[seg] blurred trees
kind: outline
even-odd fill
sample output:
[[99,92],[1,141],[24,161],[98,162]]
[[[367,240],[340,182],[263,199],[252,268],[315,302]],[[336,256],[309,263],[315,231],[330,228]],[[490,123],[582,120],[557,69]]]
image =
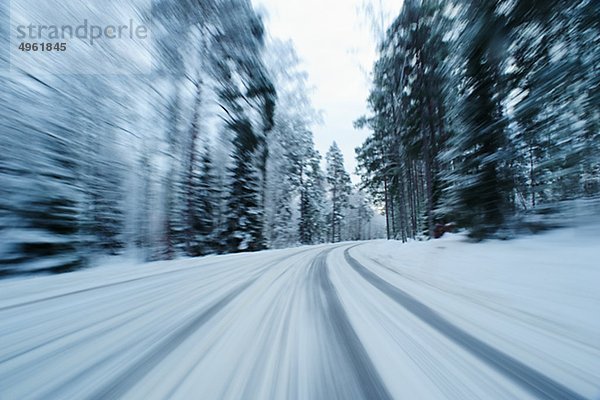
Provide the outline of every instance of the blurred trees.
[[302,70],[300,61],[291,42],[272,40],[268,45],[265,56],[268,69],[277,90],[277,105],[274,117],[274,126],[268,138],[269,155],[267,161],[267,188],[266,192],[267,234],[269,243],[276,248],[286,247],[300,242],[305,244],[320,243],[318,231],[322,229],[322,209],[325,199],[321,192],[319,177],[321,170],[319,162],[320,157],[314,147],[312,129],[320,120],[320,115],[313,107],[309,98],[310,88],[307,81],[307,74]]
[[329,224],[329,241],[334,243],[342,241],[342,222],[344,219],[346,210],[349,206],[349,199],[352,189],[350,175],[345,171],[343,155],[335,141],[331,146],[326,156],[327,165],[326,172],[326,176],[331,204],[328,216]]
[[[93,264],[95,259],[107,255],[135,254],[144,261],[327,242],[327,212],[331,209],[320,154],[315,150],[311,130],[321,117],[310,105],[307,77],[290,42],[266,41],[263,23],[248,0],[154,0],[149,9],[144,2],[132,1],[129,5],[142,16],[152,35],[143,45],[152,58],[151,71],[140,71],[133,61],[124,75],[36,74],[16,64],[11,72],[1,72],[0,206],[0,275],[24,272],[63,272]],[[77,14],[85,11],[69,4],[53,11],[49,3],[47,12]],[[336,227],[335,240],[360,237]],[[65,53],[59,62],[82,63]],[[369,213],[361,209],[361,221],[366,221]],[[118,13],[119,7],[105,10]],[[51,69],[60,71],[60,63]]]
[[373,114],[356,122],[360,126],[369,126],[373,133],[357,151],[363,185],[386,209],[389,235],[401,239],[431,234],[437,223],[456,222],[469,229],[474,238],[486,238],[518,227],[524,213],[543,212],[559,201],[599,194],[598,131],[599,105],[597,93],[598,59],[598,25],[599,7],[592,1],[572,2],[550,1],[409,0],[389,30],[380,47],[380,56],[375,66],[372,92],[369,101]]

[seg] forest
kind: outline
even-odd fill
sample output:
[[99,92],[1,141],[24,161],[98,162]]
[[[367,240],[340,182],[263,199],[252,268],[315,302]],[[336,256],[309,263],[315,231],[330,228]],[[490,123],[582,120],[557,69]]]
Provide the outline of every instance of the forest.
[[88,266],[98,256],[132,254],[145,261],[162,260],[376,238],[381,234],[371,222],[376,214],[385,215],[388,239],[404,240],[433,238],[436,226],[449,224],[468,231],[473,239],[509,238],[521,232],[540,231],[561,222],[550,217],[567,201],[600,195],[600,34],[598,1],[472,0],[408,0],[385,33],[373,72],[368,116],[356,116],[356,128],[369,128],[370,136],[356,152],[361,185],[353,185],[337,143],[333,143],[327,154],[320,154],[314,146],[313,129],[323,116],[311,103],[311,84],[292,43],[269,37],[264,22],[249,0],[157,0],[136,6],[152,34],[146,50],[153,56],[151,72],[131,70],[124,74],[40,74],[18,65],[1,73],[0,210],[0,275],[37,272],[64,272]]
[[140,11],[153,36],[145,49],[152,57],[151,72],[137,70],[135,62],[122,74],[38,73],[14,62],[10,71],[2,73],[2,138],[0,146],[0,275],[37,272],[62,272],[82,268],[101,256],[131,254],[145,261],[191,257],[371,238],[369,222],[374,212],[365,194],[352,185],[341,151],[334,142],[326,155],[320,155],[313,144],[312,127],[321,120],[320,112],[311,105],[309,81],[291,42],[267,37],[263,20],[248,0],[158,0],[145,8],[143,1],[131,5]]
[[405,0],[403,8],[385,35],[373,73],[373,87],[369,100],[372,115],[358,119],[356,126],[367,126],[374,132],[357,151],[363,186],[387,212],[387,237],[403,240],[433,236],[436,226],[452,224],[467,230],[473,239],[498,238],[507,239],[523,232],[535,232],[561,225],[561,211],[574,200],[598,198],[600,190],[600,3],[595,1],[532,0],[486,1]]

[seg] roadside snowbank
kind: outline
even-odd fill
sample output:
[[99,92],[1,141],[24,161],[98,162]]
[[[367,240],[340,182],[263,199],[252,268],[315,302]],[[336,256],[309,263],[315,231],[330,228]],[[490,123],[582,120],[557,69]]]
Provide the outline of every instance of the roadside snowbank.
[[560,230],[510,241],[490,241],[476,244],[468,242],[463,234],[450,235],[441,240],[403,244],[382,241],[352,249],[349,253],[371,271],[436,311],[444,318],[492,346],[590,398],[600,395],[600,262],[598,258],[600,247],[600,230],[597,225],[585,225],[581,227]]

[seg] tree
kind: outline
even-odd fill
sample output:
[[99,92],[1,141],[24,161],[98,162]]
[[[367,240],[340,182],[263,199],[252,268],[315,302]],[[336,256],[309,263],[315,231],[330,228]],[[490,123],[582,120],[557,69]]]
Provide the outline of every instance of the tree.
[[444,216],[439,216],[440,195],[442,183],[440,177],[443,164],[439,156],[444,148],[448,130],[444,92],[447,73],[445,65],[449,54],[446,37],[450,29],[449,17],[442,1],[406,1],[402,11],[393,23],[381,45],[381,56],[374,67],[374,88],[369,98],[369,105],[375,115],[357,121],[358,126],[369,126],[375,133],[357,150],[360,172],[363,177],[363,187],[367,188],[376,201],[383,202],[386,214],[388,238],[399,236],[403,239],[425,233],[431,236],[436,221]]
[[[84,219],[84,192],[81,185],[83,159],[87,154],[82,144],[83,134],[76,129],[77,118],[69,118],[62,121],[51,118],[43,111],[46,104],[53,104],[66,107],[73,117],[77,109],[71,97],[61,96],[55,91],[49,91],[44,83],[28,76],[21,79],[29,79],[27,87],[21,87],[22,81],[8,77],[3,82],[3,89],[0,93],[3,103],[9,105],[2,110],[2,139],[0,146],[0,238],[0,276],[17,273],[54,272],[70,271],[87,265],[88,259],[82,227]],[[18,105],[27,101],[31,108],[27,119],[23,119]]]
[[321,243],[325,241],[324,233],[325,231],[324,211],[326,197],[325,190],[325,178],[321,169],[321,155],[315,150],[310,157],[306,159],[302,172],[301,185],[299,229],[300,243],[309,245]]
[[329,236],[332,243],[340,242],[342,238],[341,225],[345,215],[346,209],[349,204],[349,196],[351,192],[351,182],[349,174],[345,171],[343,155],[335,141],[330,148],[326,156],[327,164],[327,181],[330,195],[331,209],[329,216],[330,223],[329,228],[330,229]]
[[354,241],[367,240],[372,238],[369,230],[371,221],[374,216],[374,212],[367,198],[364,193],[358,190],[353,190],[349,198],[349,207],[344,222],[343,236],[345,240],[350,240]]
[[309,201],[307,194],[310,190],[305,184],[312,184],[306,173],[312,168],[310,164],[315,156],[313,137],[311,127],[320,121],[320,115],[312,106],[309,96],[308,76],[303,69],[292,43],[272,40],[268,42],[265,61],[269,74],[278,90],[277,105],[274,116],[274,126],[268,137],[268,145],[269,151],[267,181],[267,235],[270,245],[276,247],[287,247],[307,240],[304,221],[313,217],[307,217],[306,212],[317,212],[312,203],[314,199]]
[[508,169],[509,152],[503,106],[504,94],[502,64],[505,59],[504,39],[505,35],[505,22],[498,9],[500,2],[492,1],[485,3],[474,1],[468,4],[467,14],[472,24],[463,34],[466,39],[463,47],[465,62],[465,71],[460,85],[463,89],[460,120],[462,124],[462,131],[451,138],[450,146],[459,154],[459,161],[449,177],[449,186],[453,188],[449,201],[453,202],[453,209],[460,225],[470,227],[473,237],[482,238],[492,235],[504,223],[509,212],[509,201],[512,185]]

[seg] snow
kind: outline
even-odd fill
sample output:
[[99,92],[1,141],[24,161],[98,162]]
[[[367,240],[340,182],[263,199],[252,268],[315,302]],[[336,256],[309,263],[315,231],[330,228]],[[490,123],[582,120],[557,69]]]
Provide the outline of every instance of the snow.
[[[496,348],[524,362],[535,369],[569,387],[576,388],[589,399],[600,394],[600,290],[600,267],[597,257],[600,246],[599,231],[592,226],[557,231],[543,235],[510,241],[492,241],[479,244],[470,243],[461,235],[450,235],[442,240],[423,243],[414,242],[401,246],[393,242],[382,242],[354,249],[350,252],[359,261],[382,278],[418,299],[448,320]],[[338,268],[338,279],[361,281],[360,277],[352,276],[343,265]],[[345,299],[349,304],[362,302],[349,294]],[[354,293],[366,293],[355,289]]]
[[506,399],[537,398],[532,389],[442,329],[436,329],[426,312],[410,310],[359,273],[348,261],[346,254],[391,286],[405,292],[454,327],[492,347],[492,354],[505,354],[524,364],[531,374],[545,376],[548,389],[555,383],[574,394],[572,398],[596,398],[600,393],[600,291],[600,269],[597,262],[598,228],[588,226],[503,242],[468,243],[462,235],[450,235],[438,241],[403,243],[382,241],[331,245],[144,264],[116,264],[61,275],[2,281],[0,287],[0,399],[107,398],[157,399],[170,398],[238,399],[243,398],[278,399],[388,398],[449,399],[481,398]]

